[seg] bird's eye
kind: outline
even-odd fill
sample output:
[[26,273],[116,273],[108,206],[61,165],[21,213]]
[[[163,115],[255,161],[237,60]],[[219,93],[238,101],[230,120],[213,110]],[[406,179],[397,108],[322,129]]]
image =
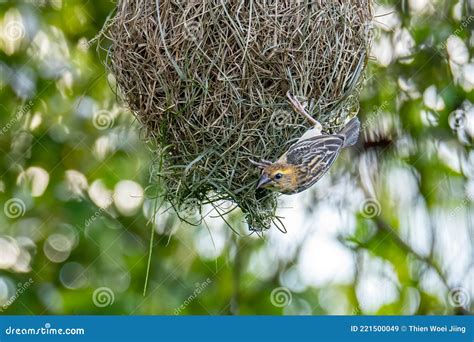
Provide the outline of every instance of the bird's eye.
[[274,178],[276,179],[274,180],[281,180],[283,176],[281,173],[277,173]]

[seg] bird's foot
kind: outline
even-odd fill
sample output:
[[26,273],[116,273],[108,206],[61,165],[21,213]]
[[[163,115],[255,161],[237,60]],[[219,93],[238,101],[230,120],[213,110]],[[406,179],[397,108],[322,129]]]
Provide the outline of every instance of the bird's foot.
[[290,102],[290,103],[295,111],[296,112],[302,115],[309,121],[314,125],[317,130],[322,131],[323,128],[320,122],[319,122],[315,119],[309,114],[307,112],[305,108],[306,108],[306,103],[303,104],[295,97],[288,90],[287,94],[286,94]]

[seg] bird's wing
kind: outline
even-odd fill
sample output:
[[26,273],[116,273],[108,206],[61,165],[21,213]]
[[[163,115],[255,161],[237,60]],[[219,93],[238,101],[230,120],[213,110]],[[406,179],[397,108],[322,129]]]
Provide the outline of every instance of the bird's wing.
[[322,135],[322,133],[319,127],[316,126],[308,130],[300,137],[296,143],[302,142],[302,141]]
[[344,142],[344,137],[339,135],[322,135],[298,142],[291,146],[286,154],[286,163],[308,167],[310,170],[316,168],[321,172],[321,171],[325,172],[333,163],[337,157]]

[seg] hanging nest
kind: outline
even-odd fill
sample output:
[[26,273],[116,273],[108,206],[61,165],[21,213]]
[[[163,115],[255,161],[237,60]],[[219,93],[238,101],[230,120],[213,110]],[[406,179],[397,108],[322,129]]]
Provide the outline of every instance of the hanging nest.
[[229,201],[242,210],[251,229],[263,230],[280,221],[275,215],[278,194],[255,191],[260,171],[248,160],[275,160],[309,128],[309,123],[291,109],[286,97],[288,91],[308,101],[308,111],[322,123],[326,132],[338,131],[346,120],[357,108],[357,95],[370,44],[372,14],[370,0],[299,0],[200,0],[118,0],[116,12],[104,34],[112,42],[108,51],[109,65],[116,78],[120,93],[145,130],[145,137],[157,147],[156,179],[164,191],[163,197],[178,210],[210,203],[222,214],[221,203]]

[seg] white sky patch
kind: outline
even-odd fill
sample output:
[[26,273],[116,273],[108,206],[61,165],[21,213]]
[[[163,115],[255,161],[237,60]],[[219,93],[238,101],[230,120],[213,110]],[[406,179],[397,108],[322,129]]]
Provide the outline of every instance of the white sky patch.
[[[435,228],[436,239],[434,251],[443,269],[447,271],[448,279],[452,283],[458,283],[464,277],[469,265],[472,261],[473,250],[472,243],[472,237],[468,234],[466,215],[469,207],[465,206],[458,214],[450,215],[450,212],[440,207],[434,214],[433,224]],[[472,220],[472,214],[470,219]]]
[[[62,77],[65,72],[70,68],[70,51],[63,32],[59,29],[53,26],[49,26],[43,30],[39,30],[36,34],[31,44],[28,49],[28,54],[33,60],[41,66],[40,71],[45,78],[56,79]],[[72,79],[67,82],[72,83]]]
[[20,249],[20,253],[17,259],[15,264],[12,268],[15,272],[22,273],[26,273],[31,272],[31,268],[32,254],[36,247],[34,242],[28,237],[19,236],[16,239],[18,245]]
[[[384,179],[387,184],[388,191],[391,195],[391,203],[395,204],[399,203],[410,202],[415,199],[416,199],[419,194],[419,183],[414,171],[407,167],[399,166],[395,166],[388,169],[384,173]],[[404,189],[404,191],[397,191],[400,189]]]
[[42,113],[38,112],[35,112],[31,119],[30,125],[29,128],[32,131],[36,130],[41,124],[42,122]]
[[250,260],[249,267],[249,271],[255,275],[259,279],[263,280],[267,280],[273,277],[277,273],[279,265],[278,259],[275,258],[274,255],[275,250],[273,249],[263,247],[258,250],[252,253]]
[[374,24],[376,28],[386,31],[386,32],[390,32],[401,25],[401,21],[398,15],[397,11],[394,7],[390,7],[374,3],[374,15],[375,19]]
[[138,212],[144,200],[144,193],[143,189],[139,183],[129,180],[122,180],[115,185],[114,193],[113,198],[115,206],[120,213],[125,216],[132,216]]
[[0,22],[0,48],[8,55],[12,55],[19,50],[23,43],[26,37],[26,31],[25,22],[21,14],[14,8],[7,11]]
[[92,98],[88,96],[85,96],[81,97],[77,97],[75,101],[73,106],[74,114],[83,119],[91,119],[95,110],[95,108],[99,106],[98,105],[93,98]]
[[333,286],[328,286],[330,287],[322,288],[318,296],[319,305],[325,309],[329,315],[344,315],[353,313],[357,313],[357,308],[350,307],[349,302],[347,299],[347,294],[343,291]]
[[418,309],[421,301],[421,298],[420,293],[418,289],[413,287],[407,287],[403,290],[406,291],[407,295],[403,303],[402,310],[402,315],[416,315]]
[[292,292],[299,293],[304,291],[307,287],[305,283],[302,278],[301,272],[299,272],[298,266],[294,265],[285,271],[280,274],[280,282],[283,286],[288,288]]
[[[400,221],[400,234],[403,240],[416,252],[423,256],[428,256],[431,250],[431,244],[432,232],[430,224],[430,217],[423,199],[420,198],[415,201],[410,202],[406,202],[400,205],[398,210]],[[406,215],[407,211],[411,214]]]
[[75,290],[83,288],[88,285],[89,281],[86,268],[79,263],[75,262],[69,262],[63,265],[59,273],[59,278],[63,286],[69,289]]
[[32,197],[39,197],[43,195],[49,183],[49,173],[41,167],[30,167],[19,175],[17,179],[17,185],[27,187],[30,191]]
[[0,269],[7,269],[11,268],[16,264],[17,260],[20,255],[20,249],[17,243],[13,238],[9,237],[0,237]]
[[424,13],[433,13],[434,9],[434,5],[432,1],[430,0],[409,0],[409,6],[411,11],[414,15]]
[[43,246],[43,251],[46,257],[52,262],[56,263],[60,263],[66,261],[69,257],[71,251],[73,247],[73,242],[66,235],[60,234],[53,234],[48,237]]
[[96,158],[100,161],[104,160],[107,156],[116,151],[116,140],[110,135],[106,135],[98,138],[95,142],[93,148],[93,153]]
[[394,51],[392,43],[390,37],[386,35],[382,35],[378,41],[375,41],[372,47],[371,55],[373,55],[379,65],[386,67],[392,63],[394,56]]
[[444,110],[445,106],[444,100],[443,99],[439,94],[435,85],[432,85],[426,89],[423,95],[423,99],[425,106],[435,111],[440,111]]
[[380,307],[393,302],[397,300],[399,296],[397,287],[398,283],[397,276],[392,265],[389,262],[377,257],[372,257],[367,253],[365,253],[361,268],[362,273],[356,288],[356,292],[362,311],[367,314],[375,314]]
[[456,3],[457,4],[453,7],[452,12],[452,18],[458,21],[461,21],[462,17],[462,0],[461,0]]
[[462,71],[461,84],[464,90],[467,92],[474,90],[474,63],[470,63],[463,66]]
[[80,172],[75,170],[67,170],[65,173],[65,179],[68,190],[73,196],[82,196],[87,189],[88,187],[88,182],[86,176]]
[[307,191],[296,195],[280,197],[279,207],[277,211],[277,215],[284,218],[282,220],[287,230],[287,234],[284,234],[274,227],[268,232],[268,248],[275,250],[275,257],[284,261],[289,261],[294,258],[298,247],[303,241],[308,231],[314,223],[311,219],[308,219],[308,214],[305,208],[304,204],[308,205],[312,200],[311,191]]
[[441,160],[445,165],[449,167],[454,171],[461,174],[461,159],[465,153],[462,148],[457,142],[453,141],[449,141],[447,142],[440,142],[439,145],[438,155]]
[[[416,43],[410,33],[406,28],[401,29],[396,29],[393,37],[394,53],[397,58],[404,58],[413,54]],[[411,58],[407,60],[403,60],[404,63],[408,63],[414,60]]]
[[355,268],[355,262],[353,253],[338,241],[324,234],[316,233],[304,243],[300,256],[298,265],[302,281],[309,286],[319,287],[333,284],[350,283],[353,279]]
[[219,257],[222,253],[226,245],[227,240],[228,236],[228,232],[229,228],[223,225],[222,222],[219,224],[217,219],[206,218],[206,222],[208,225],[209,231],[204,224],[195,232],[195,237],[193,240],[194,246],[197,252],[202,259],[207,260],[213,260]]
[[418,99],[421,95],[418,89],[416,84],[410,79],[406,79],[402,77],[398,77],[398,84],[401,89],[406,92],[407,92],[411,99]]
[[446,289],[436,272],[432,268],[427,268],[420,278],[420,289],[428,293],[436,296],[442,300],[446,295]]
[[[322,286],[337,283],[348,283],[353,280],[355,263],[352,252],[335,239],[339,235],[353,233],[355,220],[347,219],[348,215],[335,209],[334,205],[325,205],[323,201],[319,204],[313,191],[304,192],[300,194],[291,196],[282,196],[278,213],[283,218],[288,234],[283,234],[274,228],[268,234],[269,238],[265,250],[258,256],[273,265],[277,265],[277,260],[290,261],[297,257],[297,268],[285,275],[281,280],[287,287],[292,288],[296,291],[300,291],[308,286]],[[270,275],[277,270],[272,267],[266,275]],[[295,254],[301,246],[300,255]],[[324,187],[324,179],[320,185]]]
[[173,210],[171,209],[169,204],[161,205],[161,201],[156,199],[152,199],[146,198],[142,207],[142,211],[144,216],[149,220],[150,224],[153,224],[156,232],[159,234],[167,234],[171,235],[177,231],[182,226]]
[[447,45],[447,49],[450,61],[456,64],[461,65],[466,64],[469,60],[469,52],[467,47],[463,40],[457,36],[453,35],[448,38]]
[[89,188],[88,193],[93,202],[100,208],[106,208],[110,206],[113,202],[112,197],[112,193],[105,185],[103,181],[99,179],[93,182]]

